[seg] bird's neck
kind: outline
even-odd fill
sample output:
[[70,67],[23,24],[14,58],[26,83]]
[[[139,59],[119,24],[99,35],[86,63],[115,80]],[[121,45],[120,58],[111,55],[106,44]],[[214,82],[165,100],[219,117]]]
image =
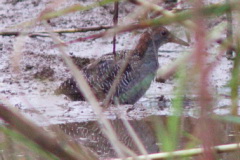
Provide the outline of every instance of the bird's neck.
[[145,67],[142,68],[142,72],[146,72],[144,71],[145,69],[147,73],[148,72],[150,72],[155,73],[159,66],[158,59],[158,51],[159,47],[163,44],[161,42],[157,44],[152,41],[152,39],[147,42],[141,44],[141,43],[138,44],[135,49],[136,49],[135,54],[136,52],[141,60],[141,64]]
[[149,57],[155,57],[155,58],[157,57],[157,53],[160,46],[163,45],[163,42],[154,42],[152,39],[150,34],[146,32],[146,33],[143,34],[140,38],[138,42],[138,43],[134,49],[136,54],[137,53],[138,54],[140,58]]

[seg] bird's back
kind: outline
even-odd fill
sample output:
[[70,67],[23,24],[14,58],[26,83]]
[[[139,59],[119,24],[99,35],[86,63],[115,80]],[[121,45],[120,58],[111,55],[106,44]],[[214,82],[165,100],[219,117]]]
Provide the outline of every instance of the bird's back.
[[[122,50],[124,51],[119,51],[118,50],[117,55],[114,59],[114,57],[112,54],[108,54],[104,56],[97,60],[93,63],[84,68],[83,71],[88,82],[96,96],[99,100],[103,100],[106,96],[112,85],[120,69],[123,65],[126,60],[128,54],[129,54],[133,51],[131,50]],[[133,54],[130,58],[129,62],[122,75],[121,76],[119,84],[117,86],[116,91],[114,96],[119,98],[120,103],[125,103],[126,100],[121,100],[121,96],[123,96],[122,94],[129,90],[131,87],[133,81],[136,81],[137,76],[136,78],[135,72],[139,67],[140,60],[139,56],[135,53],[133,53]]]

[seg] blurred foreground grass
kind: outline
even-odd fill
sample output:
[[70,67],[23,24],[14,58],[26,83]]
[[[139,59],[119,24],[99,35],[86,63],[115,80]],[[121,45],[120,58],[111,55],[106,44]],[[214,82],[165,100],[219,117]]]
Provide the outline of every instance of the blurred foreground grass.
[[[179,63],[173,63],[174,68],[169,67],[166,71],[158,73],[157,77],[164,75],[176,75],[177,86],[174,92],[175,97],[172,104],[173,116],[169,116],[165,123],[161,121],[156,121],[155,125],[156,131],[156,137],[158,137],[160,151],[170,152],[180,149],[202,147],[204,150],[199,159],[219,159],[218,152],[213,150],[212,147],[218,144],[220,137],[215,125],[215,121],[229,123],[230,129],[234,134],[232,143],[239,143],[239,119],[234,117],[238,116],[238,102],[239,52],[239,35],[238,30],[234,30],[234,34],[222,39],[222,33],[211,39],[207,36],[214,31],[213,28],[208,28],[207,22],[208,18],[216,18],[231,13],[234,17],[234,24],[238,24],[240,7],[240,2],[232,0],[227,3],[215,4],[205,6],[201,0],[196,0],[192,2],[180,1],[168,10],[162,6],[167,5],[163,2],[157,1],[153,3],[149,1],[135,0],[127,2],[136,4],[136,9],[129,14],[136,23],[124,24],[120,24],[113,28],[87,37],[78,39],[72,42],[82,41],[99,38],[106,36],[112,36],[115,34],[154,26],[176,24],[184,26],[187,32],[190,36],[194,44],[189,57]],[[26,119],[17,112],[6,108],[13,108],[9,105],[0,105],[0,116],[9,126],[0,126],[0,158],[4,160],[10,159],[98,159],[96,155],[80,144],[72,143],[68,143],[69,137],[60,132],[50,133]],[[218,64],[218,58],[224,57],[225,53],[230,50],[235,51],[236,56],[231,55],[234,59],[230,86],[231,90],[231,99],[232,105],[229,106],[231,113],[227,118],[217,118],[213,112],[216,102],[209,81],[210,73],[214,73],[214,69]],[[60,37],[51,28],[48,24],[49,20],[69,14],[82,11],[92,10],[99,7],[112,5],[118,1],[114,0],[105,0],[93,2],[86,6],[79,1],[79,4],[60,9],[54,9],[67,1],[51,1],[41,13],[32,20],[18,24],[14,27],[24,28],[24,31],[41,23],[45,26],[47,35],[57,44],[61,43]],[[136,159],[136,154],[119,141],[117,135],[109,122],[104,115],[102,109],[96,99],[91,97],[87,97],[99,121],[100,127],[105,136],[109,138],[110,143],[117,153],[119,158],[123,158],[131,156]],[[184,132],[182,120],[183,118],[183,95],[190,94],[188,93],[197,95],[197,100],[196,107],[200,107],[198,119],[198,122],[191,133]],[[13,57],[23,52],[24,44],[24,36],[27,36],[28,32],[18,32],[19,37],[14,43]],[[82,76],[77,72],[77,68],[68,57],[63,45],[57,46],[60,51],[63,58],[69,66],[72,72],[77,77]],[[208,58],[210,55],[206,49],[211,44],[216,45],[216,42],[221,42],[219,46],[220,50],[213,62],[208,63]],[[183,147],[179,147],[180,138],[184,135],[187,141]],[[146,154],[145,150],[141,148],[141,142],[136,138],[135,143],[139,145],[140,154]],[[91,95],[90,89],[83,85],[82,89],[85,95]],[[126,128],[131,131],[130,125],[124,120]],[[188,3],[189,8],[180,8],[186,3]],[[185,159],[192,159],[190,154],[187,153],[183,156],[190,156]],[[135,132],[130,132],[131,137],[136,137]],[[152,15],[156,15],[154,18],[148,18]],[[235,146],[232,151],[239,149]],[[233,158],[239,159],[240,155]],[[118,3],[128,3],[120,1]],[[154,159],[158,159],[157,154]],[[84,84],[82,80],[80,85]],[[2,103],[6,103],[5,99]],[[232,27],[232,24],[227,25]],[[229,31],[229,28],[224,29]],[[232,41],[227,41],[232,38]],[[224,155],[222,159],[225,159]],[[24,2],[20,1],[18,3]]]

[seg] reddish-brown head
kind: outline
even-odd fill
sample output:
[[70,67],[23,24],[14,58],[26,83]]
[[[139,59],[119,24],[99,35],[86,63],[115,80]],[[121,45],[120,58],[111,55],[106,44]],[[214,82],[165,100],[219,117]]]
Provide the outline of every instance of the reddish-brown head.
[[171,33],[164,27],[157,27],[153,28],[149,31],[144,32],[141,36],[137,45],[135,49],[137,49],[139,52],[144,53],[147,49],[150,43],[154,43],[157,49],[162,45],[168,43],[174,43],[186,46],[188,46],[190,45],[186,42],[176,37]]

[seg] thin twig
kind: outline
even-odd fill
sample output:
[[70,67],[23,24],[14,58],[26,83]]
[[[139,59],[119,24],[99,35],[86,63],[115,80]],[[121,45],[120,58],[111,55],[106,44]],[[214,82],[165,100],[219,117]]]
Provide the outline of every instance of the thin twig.
[[[114,27],[118,25],[118,14],[119,6],[119,2],[115,2],[114,5],[114,15],[113,19]],[[116,34],[114,34],[113,39],[113,52],[114,58],[116,61]]]
[[[52,32],[60,34],[67,33],[85,32],[93,31],[97,31],[101,30],[108,29],[112,28],[112,26],[100,26],[96,27],[91,27],[83,28],[71,29],[67,29],[55,30]],[[25,34],[29,36],[30,37],[49,37],[49,36],[48,32],[32,32],[28,33],[24,33]],[[24,34],[22,33],[24,32],[8,31],[2,31],[1,33],[0,31],[0,35],[3,36],[17,36],[21,34]]]
[[[227,21],[227,37],[232,44],[233,42],[233,26],[232,22],[233,24],[232,16],[232,12],[230,9],[230,11],[226,13]],[[232,58],[233,56],[233,50],[230,48],[229,48],[226,53],[226,54],[228,58]],[[226,4],[230,4],[230,0],[226,0]]]

